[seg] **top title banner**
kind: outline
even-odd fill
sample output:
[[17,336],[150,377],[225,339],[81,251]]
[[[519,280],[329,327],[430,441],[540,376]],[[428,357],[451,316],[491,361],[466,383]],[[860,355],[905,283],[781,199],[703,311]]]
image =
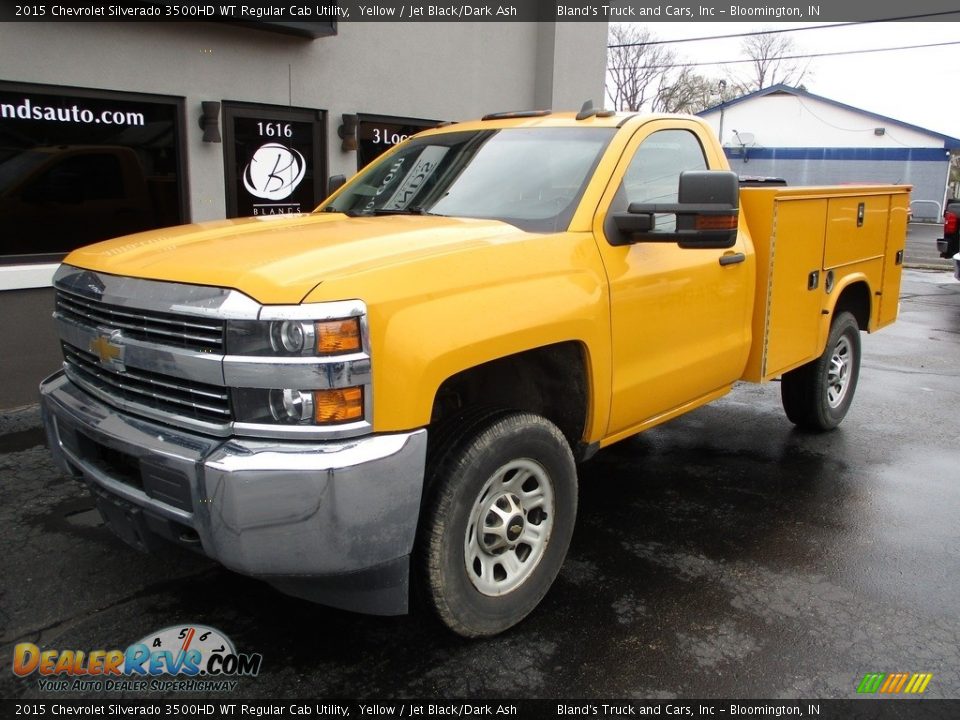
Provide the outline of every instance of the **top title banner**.
[[73,0],[58,2],[15,3],[2,0],[0,4],[0,21],[62,22],[105,21],[212,21],[270,23],[287,26],[288,31],[315,37],[330,33],[309,31],[314,23],[375,21],[380,22],[529,22],[546,21],[661,22],[724,21],[799,22],[884,20],[955,21],[960,19],[960,11],[955,0],[914,0],[906,6],[901,0],[817,0],[798,2],[772,2],[716,0],[653,2],[642,0],[609,0],[605,2],[578,0],[510,0],[461,2],[454,0],[332,0],[232,3],[154,2],[147,0]]

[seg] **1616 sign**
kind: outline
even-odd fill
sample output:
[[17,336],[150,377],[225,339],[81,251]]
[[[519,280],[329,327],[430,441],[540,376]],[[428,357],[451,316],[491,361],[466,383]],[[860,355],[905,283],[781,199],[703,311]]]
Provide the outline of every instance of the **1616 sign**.
[[310,212],[319,200],[316,196],[314,182],[316,171],[314,164],[316,135],[315,130],[316,122],[253,116],[239,113],[233,116],[232,136],[235,167],[233,180],[236,200],[235,216],[258,216]]

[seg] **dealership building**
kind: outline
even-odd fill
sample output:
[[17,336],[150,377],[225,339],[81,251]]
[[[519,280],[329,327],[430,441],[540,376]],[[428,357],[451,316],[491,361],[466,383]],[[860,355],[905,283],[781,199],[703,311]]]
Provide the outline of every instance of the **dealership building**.
[[731,166],[741,176],[783,177],[789,185],[890,184],[912,184],[911,203],[914,219],[940,220],[948,190],[951,153],[960,150],[960,139],[857,108],[790,86],[774,85],[721,104],[699,113],[717,131]]
[[586,99],[603,100],[607,26],[604,22],[405,23],[341,22],[17,23],[0,23],[0,311],[0,377],[0,411],[36,402],[38,380],[60,367],[59,347],[50,316],[53,304],[51,278],[58,262],[72,249],[104,238],[170,225],[250,215],[271,215],[309,211],[325,196],[329,176],[350,174],[409,134],[445,122],[475,118],[490,112],[539,108],[578,109]]

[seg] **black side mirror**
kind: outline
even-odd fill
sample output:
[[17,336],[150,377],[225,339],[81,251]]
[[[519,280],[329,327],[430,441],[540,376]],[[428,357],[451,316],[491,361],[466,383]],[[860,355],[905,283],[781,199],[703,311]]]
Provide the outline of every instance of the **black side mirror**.
[[327,195],[331,195],[346,183],[346,177],[342,174],[329,176],[328,182]]
[[[641,242],[675,242],[682,248],[728,248],[735,245],[738,231],[739,199],[739,178],[733,171],[684,171],[679,176],[678,203],[631,203],[627,212],[614,214],[614,222],[623,239],[623,244]],[[676,230],[656,230],[654,218],[656,214],[676,214]]]

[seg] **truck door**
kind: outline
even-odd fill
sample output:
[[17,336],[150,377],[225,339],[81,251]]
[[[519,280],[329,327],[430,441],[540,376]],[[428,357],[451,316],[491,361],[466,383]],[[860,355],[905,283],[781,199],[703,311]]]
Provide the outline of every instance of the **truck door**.
[[[715,145],[703,141],[698,124],[672,121],[653,121],[640,127],[627,146],[601,202],[594,225],[610,285],[612,340],[612,402],[607,438],[618,439],[677,410],[728,387],[742,375],[750,343],[750,309],[753,297],[754,253],[742,234],[731,249],[681,249],[676,243],[640,243],[616,246],[609,243],[608,235],[616,231],[610,220],[610,213],[624,211],[631,202],[676,203],[680,171],[722,167],[718,157],[708,157],[704,149]],[[656,216],[658,228],[675,222],[675,215]]]

